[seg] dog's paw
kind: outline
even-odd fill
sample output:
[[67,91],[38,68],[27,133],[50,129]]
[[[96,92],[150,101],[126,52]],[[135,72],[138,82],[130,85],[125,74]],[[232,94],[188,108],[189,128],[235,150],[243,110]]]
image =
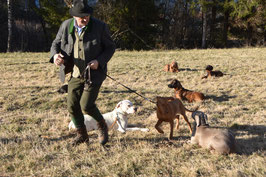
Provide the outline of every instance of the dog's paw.
[[118,129],[118,131],[124,134],[126,133],[126,131],[122,129]]
[[197,144],[197,141],[195,137],[191,137],[190,141],[188,142],[192,144]]
[[141,131],[145,132],[149,132],[149,129],[147,128],[142,128]]

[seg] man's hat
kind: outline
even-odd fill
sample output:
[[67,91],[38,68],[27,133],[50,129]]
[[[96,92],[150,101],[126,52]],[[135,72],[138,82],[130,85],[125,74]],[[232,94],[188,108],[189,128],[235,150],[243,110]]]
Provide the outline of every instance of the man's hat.
[[92,14],[93,10],[93,8],[88,5],[87,0],[74,0],[73,3],[72,7],[69,11],[70,15],[78,17],[82,17],[87,16],[91,14]]

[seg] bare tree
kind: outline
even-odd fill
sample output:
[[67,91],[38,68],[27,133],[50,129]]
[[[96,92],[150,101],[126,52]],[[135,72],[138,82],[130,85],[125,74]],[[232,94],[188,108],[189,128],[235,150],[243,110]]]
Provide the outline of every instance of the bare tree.
[[214,45],[215,35],[215,29],[216,21],[217,7],[216,2],[215,0],[212,2],[214,2],[211,8],[211,16],[210,31],[210,41],[212,46]]
[[7,52],[11,52],[12,50],[12,35],[13,21],[12,8],[13,10],[12,6],[13,4],[12,0],[7,0],[8,14],[8,35],[7,48]]
[[229,22],[229,14],[230,16],[229,10],[226,10],[224,14],[224,23],[223,27],[224,25],[223,30],[223,43],[224,47],[227,47],[228,34]]
[[202,11],[202,44],[201,48],[206,49],[206,44],[207,30],[207,11]]

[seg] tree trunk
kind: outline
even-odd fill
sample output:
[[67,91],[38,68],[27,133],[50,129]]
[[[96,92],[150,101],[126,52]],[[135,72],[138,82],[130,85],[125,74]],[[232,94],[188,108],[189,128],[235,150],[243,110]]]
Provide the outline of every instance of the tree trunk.
[[252,35],[253,32],[252,27],[250,23],[251,22],[248,22],[247,27],[247,38],[248,46],[251,46],[252,44],[252,37],[253,33]]
[[229,13],[227,10],[224,15],[224,22],[223,37],[223,41],[224,47],[227,47],[227,43],[228,37],[227,32],[228,34],[228,25],[229,27],[228,23],[229,17]]
[[215,43],[215,29],[216,17],[217,9],[216,5],[213,5],[212,10],[212,18],[211,16],[212,20],[211,18],[210,31],[210,40],[212,45],[216,44]]
[[202,11],[202,22],[203,20],[202,25],[202,44],[201,48],[206,49],[206,43],[207,29],[207,10],[206,12]]
[[7,0],[8,14],[8,35],[7,48],[7,52],[12,52],[12,32],[13,24],[12,9],[12,0]]

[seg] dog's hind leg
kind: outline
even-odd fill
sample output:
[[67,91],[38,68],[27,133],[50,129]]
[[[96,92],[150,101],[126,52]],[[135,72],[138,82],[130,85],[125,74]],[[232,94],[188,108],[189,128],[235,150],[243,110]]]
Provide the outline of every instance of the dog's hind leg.
[[189,127],[190,131],[191,135],[192,134],[192,130],[190,122],[189,122],[187,117],[184,113],[183,116]]
[[163,134],[165,132],[159,127],[163,121],[162,120],[158,120],[155,126],[155,127],[158,132]]
[[176,128],[178,131],[179,127],[179,121],[180,115],[176,115],[177,122],[176,124]]
[[169,140],[172,140],[173,138],[173,131],[174,125],[174,121],[173,120],[169,122],[170,124],[170,131]]

